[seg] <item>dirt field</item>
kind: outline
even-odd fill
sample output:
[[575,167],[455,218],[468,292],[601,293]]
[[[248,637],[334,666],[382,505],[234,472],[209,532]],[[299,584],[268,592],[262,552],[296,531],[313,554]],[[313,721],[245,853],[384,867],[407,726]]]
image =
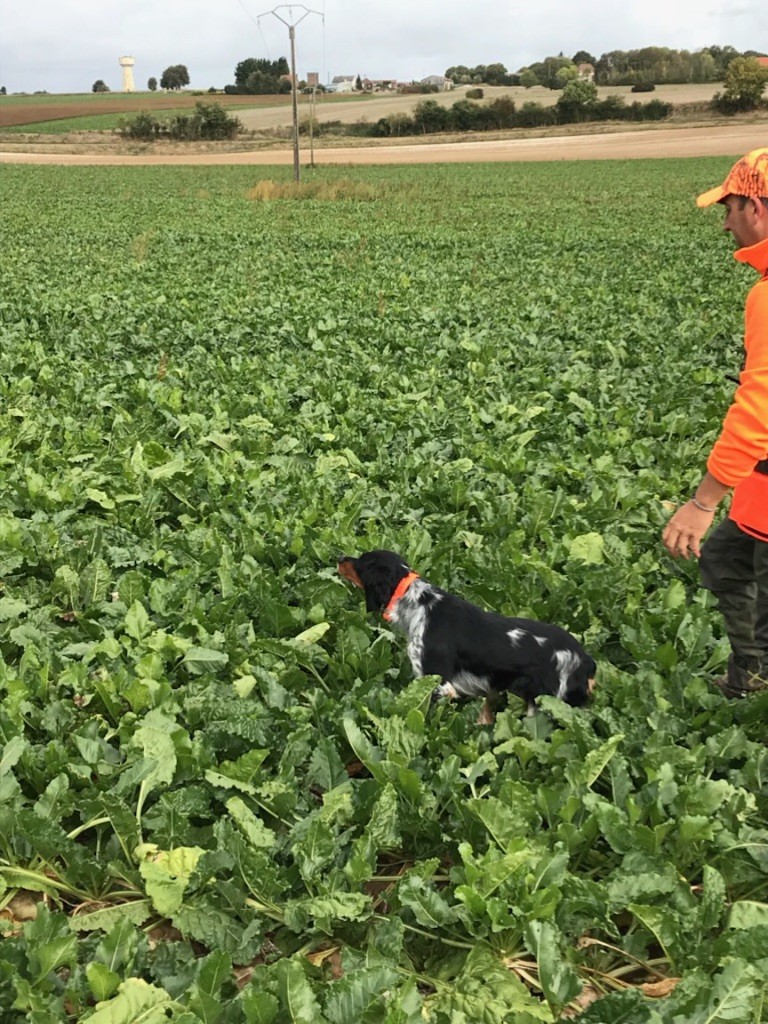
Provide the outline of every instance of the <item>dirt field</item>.
[[70,96],[0,97],[0,127],[10,127],[72,118],[106,114],[137,113],[144,110],[163,110],[193,108],[197,102],[215,102],[226,107],[256,107],[262,105],[273,109],[282,101],[287,112],[287,121],[291,118],[290,97],[260,96],[197,95],[168,93],[127,95],[106,93],[80,97]]
[[[332,165],[461,162],[490,162],[714,156],[737,156],[765,144],[768,136],[768,118],[755,123],[691,128],[654,128],[585,135],[551,135],[546,137],[493,140],[315,149],[315,162],[319,165]],[[69,165],[291,165],[293,160],[291,148],[261,150],[249,152],[202,152],[166,153],[152,152],[135,155],[115,153],[0,152],[0,163],[54,164]],[[302,166],[309,162],[309,151],[303,146],[301,154]]]
[[[230,108],[237,108],[237,115],[248,131],[282,127],[291,124],[291,96],[253,96],[159,92],[128,95],[110,93],[61,96],[0,97],[0,128],[104,114],[128,114],[146,110],[162,110],[192,108],[198,102],[214,102]],[[316,102],[316,117],[320,120],[339,120],[345,124],[364,119],[372,122],[398,112],[411,113],[417,104],[427,97],[447,106],[466,97],[467,86],[448,92],[428,95],[376,95],[359,98],[348,95],[320,95]],[[629,102],[635,99],[646,102],[654,98],[678,104],[710,101],[720,83],[711,84],[659,86],[653,94],[632,94],[629,86],[599,87],[599,98],[620,94]],[[541,87],[527,89],[520,87],[484,87],[485,101],[508,95],[519,105],[529,101],[552,106],[561,93]],[[301,116],[309,114],[309,99],[303,95],[300,99]]]
[[[434,100],[446,107],[466,97],[467,87],[461,87],[448,92],[426,95],[377,95],[357,100],[349,98],[341,105],[336,98],[318,97],[314,114],[319,121],[336,120],[346,124],[365,119],[371,123],[395,113],[412,113],[416,105],[426,99]],[[603,99],[609,95],[623,95],[627,102],[656,99],[677,104],[708,102],[721,85],[712,83],[701,85],[682,85],[660,86],[651,94],[632,94],[630,86],[599,87],[599,98]],[[542,87],[527,89],[520,87],[487,87],[483,87],[485,102],[504,96],[512,98],[518,106],[529,101],[548,106],[554,105],[561,93]],[[280,127],[290,123],[290,109],[277,109],[266,106],[256,110],[239,110],[237,115],[247,129],[254,130]],[[301,110],[305,115],[309,110]]]

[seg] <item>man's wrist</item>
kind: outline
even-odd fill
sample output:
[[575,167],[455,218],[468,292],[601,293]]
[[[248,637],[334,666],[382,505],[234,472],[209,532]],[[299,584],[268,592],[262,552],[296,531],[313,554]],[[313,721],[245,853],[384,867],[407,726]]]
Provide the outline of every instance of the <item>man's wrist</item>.
[[721,482],[708,471],[704,476],[695,490],[691,501],[700,511],[715,512],[720,502],[730,492],[731,487]]
[[693,505],[700,511],[707,513],[714,514],[717,510],[717,506],[710,507],[704,504],[697,499],[695,494],[690,500]]

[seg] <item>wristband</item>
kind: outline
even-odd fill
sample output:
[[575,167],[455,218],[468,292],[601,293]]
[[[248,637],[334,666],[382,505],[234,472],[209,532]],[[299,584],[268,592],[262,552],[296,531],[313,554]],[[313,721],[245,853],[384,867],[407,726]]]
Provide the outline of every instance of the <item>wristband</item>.
[[700,503],[694,495],[690,500],[698,510],[708,513],[714,513],[717,511],[717,507],[711,508]]

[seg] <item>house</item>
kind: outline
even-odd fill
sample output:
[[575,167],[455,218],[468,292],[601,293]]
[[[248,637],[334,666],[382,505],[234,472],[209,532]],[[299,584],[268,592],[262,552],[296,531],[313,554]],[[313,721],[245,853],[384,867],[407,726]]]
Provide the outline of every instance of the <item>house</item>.
[[581,63],[577,66],[578,76],[579,80],[594,82],[595,72],[594,66],[590,63]]
[[355,91],[356,76],[338,75],[333,78],[331,83],[326,88],[327,91],[337,93],[347,93]]
[[362,83],[363,91],[368,92],[376,92],[395,91],[397,87],[397,81],[393,79],[378,79],[372,80],[366,77],[362,79]]
[[768,56],[764,56],[756,58],[761,67],[768,68]]
[[441,91],[448,91],[454,88],[454,82],[450,79],[442,75],[431,75],[421,80],[420,84],[428,86],[436,86]]

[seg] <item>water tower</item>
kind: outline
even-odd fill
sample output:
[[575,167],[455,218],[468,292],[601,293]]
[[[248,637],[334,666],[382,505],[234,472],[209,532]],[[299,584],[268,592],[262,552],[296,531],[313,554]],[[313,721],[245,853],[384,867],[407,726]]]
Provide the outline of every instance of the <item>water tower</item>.
[[135,85],[133,75],[133,67],[135,63],[135,59],[131,56],[123,56],[119,58],[119,63],[123,70],[122,83],[122,92],[131,92],[135,91]]

